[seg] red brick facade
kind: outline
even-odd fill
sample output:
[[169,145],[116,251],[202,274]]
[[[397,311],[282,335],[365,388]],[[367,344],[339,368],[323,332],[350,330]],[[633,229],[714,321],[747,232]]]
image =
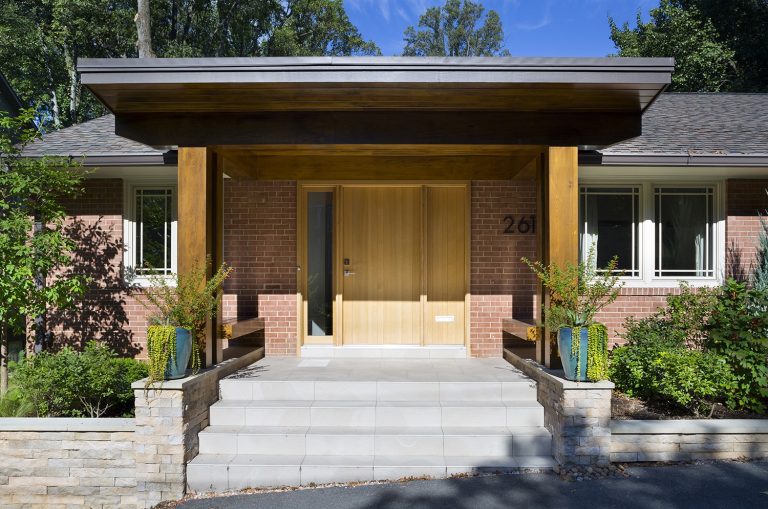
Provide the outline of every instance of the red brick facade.
[[[295,355],[297,340],[296,219],[297,189],[295,181],[259,181],[247,179],[227,179],[225,183],[224,226],[224,257],[236,270],[225,286],[224,318],[264,317],[266,322],[264,337],[268,355]],[[75,309],[50,315],[49,325],[57,335],[57,344],[69,343],[81,344],[89,339],[104,339],[124,354],[143,356],[147,312],[138,300],[141,291],[125,288],[122,275],[123,182],[119,179],[94,179],[86,181],[86,195],[66,205],[71,216],[67,228],[80,247],[74,255],[71,271],[93,277],[92,288]],[[536,256],[536,237],[534,233],[504,233],[506,216],[531,218],[536,212],[536,188],[533,180],[473,181],[471,191],[471,288],[470,333],[471,355],[477,357],[500,356],[502,347],[501,319],[512,316],[526,317],[531,315],[537,282],[519,258]],[[768,180],[730,180],[727,184],[727,274],[743,274],[752,262],[760,223],[758,211],[768,209]],[[677,288],[643,289],[625,288],[617,301],[599,315],[599,319],[608,325],[615,339],[626,316],[646,316],[664,304],[666,295]]]
[[536,281],[530,270],[521,261],[521,257],[536,258],[536,236],[532,228],[526,233],[503,233],[506,227],[505,216],[512,216],[517,223],[522,217],[529,219],[536,214],[536,188],[534,180],[513,180],[509,181],[473,181],[471,193],[471,274],[470,335],[471,355],[475,357],[498,357],[502,355],[502,340],[501,319],[514,316],[531,317],[533,307],[533,297],[536,292]]
[[297,185],[295,181],[258,181],[251,179],[227,179],[224,188],[224,259],[235,269],[233,275],[225,284],[225,317],[242,319],[258,316],[265,318],[264,340],[267,355],[295,355],[297,336],[296,296],[297,290],[297,242],[296,235]]

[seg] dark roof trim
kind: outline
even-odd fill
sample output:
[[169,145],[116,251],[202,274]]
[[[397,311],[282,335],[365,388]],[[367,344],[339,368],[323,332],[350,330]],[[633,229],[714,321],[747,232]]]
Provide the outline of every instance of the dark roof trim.
[[2,73],[0,73],[0,88],[2,88],[2,94],[7,98],[14,102],[16,107],[16,111],[10,113],[17,113],[24,106],[13,88]]
[[[178,157],[175,149],[164,153],[148,154],[113,154],[93,155],[71,156],[74,160],[81,161],[84,166],[92,167],[103,166],[147,166],[176,165]],[[30,155],[29,158],[36,158],[47,157],[43,155]],[[66,157],[68,156],[52,155],[52,157]]]
[[78,66],[84,84],[155,83],[388,83],[626,83],[664,84],[670,82],[670,75],[674,67],[674,60],[670,58],[531,58],[509,57],[298,57],[260,57],[256,58],[93,59],[79,59]]
[[644,155],[636,154],[628,155],[602,154],[592,151],[579,153],[579,164],[588,165],[615,166],[680,166],[703,167],[768,167],[768,154],[738,155],[666,155],[662,154],[652,155]]

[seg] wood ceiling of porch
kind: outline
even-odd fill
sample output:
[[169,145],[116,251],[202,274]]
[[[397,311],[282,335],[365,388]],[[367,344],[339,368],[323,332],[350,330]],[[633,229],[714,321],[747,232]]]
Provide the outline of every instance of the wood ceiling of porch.
[[490,180],[530,177],[534,175],[544,149],[540,146],[504,145],[321,145],[214,146],[224,173],[231,177],[242,177],[266,180]]

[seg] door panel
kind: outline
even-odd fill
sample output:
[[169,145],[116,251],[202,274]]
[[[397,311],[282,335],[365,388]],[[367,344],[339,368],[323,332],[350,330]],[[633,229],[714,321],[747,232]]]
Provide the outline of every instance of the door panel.
[[421,186],[369,187],[345,186],[342,191],[343,207],[343,242],[342,257],[350,263],[344,265],[342,319],[344,344],[421,344]]
[[426,192],[426,254],[425,258],[426,284],[426,299],[424,313],[424,344],[446,344],[459,345],[464,344],[465,329],[466,259],[466,187],[442,187],[428,186]]

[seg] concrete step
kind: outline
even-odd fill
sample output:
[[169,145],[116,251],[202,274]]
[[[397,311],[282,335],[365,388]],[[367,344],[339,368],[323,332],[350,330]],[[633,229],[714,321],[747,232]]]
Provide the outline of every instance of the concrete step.
[[407,401],[496,401],[527,400],[536,401],[537,397],[535,384],[529,380],[510,382],[488,381],[426,381],[422,382],[410,381],[320,381],[302,380],[268,381],[249,379],[225,379],[219,382],[222,400],[310,400]]
[[438,478],[461,474],[490,473],[517,473],[525,471],[550,471],[555,462],[550,458],[537,456],[532,457],[420,456],[365,455],[361,456],[283,455],[216,455],[200,454],[187,467],[187,483],[191,491],[200,492],[236,490],[248,488],[259,488],[306,485],[336,482],[361,482],[377,480],[395,480],[410,477],[429,477]]
[[381,454],[392,456],[471,456],[493,457],[551,455],[551,438],[547,430],[539,427],[475,427],[445,428],[365,427],[349,428],[325,427],[218,426],[213,424],[199,434],[200,454],[240,455],[299,455],[322,456],[370,456]]
[[310,426],[347,428],[352,427],[478,427],[482,426],[499,427],[530,427],[543,426],[544,409],[537,401],[523,400],[487,401],[381,401],[347,400],[338,401],[326,400],[221,400],[210,408],[210,425],[263,426],[284,426],[293,427]]

